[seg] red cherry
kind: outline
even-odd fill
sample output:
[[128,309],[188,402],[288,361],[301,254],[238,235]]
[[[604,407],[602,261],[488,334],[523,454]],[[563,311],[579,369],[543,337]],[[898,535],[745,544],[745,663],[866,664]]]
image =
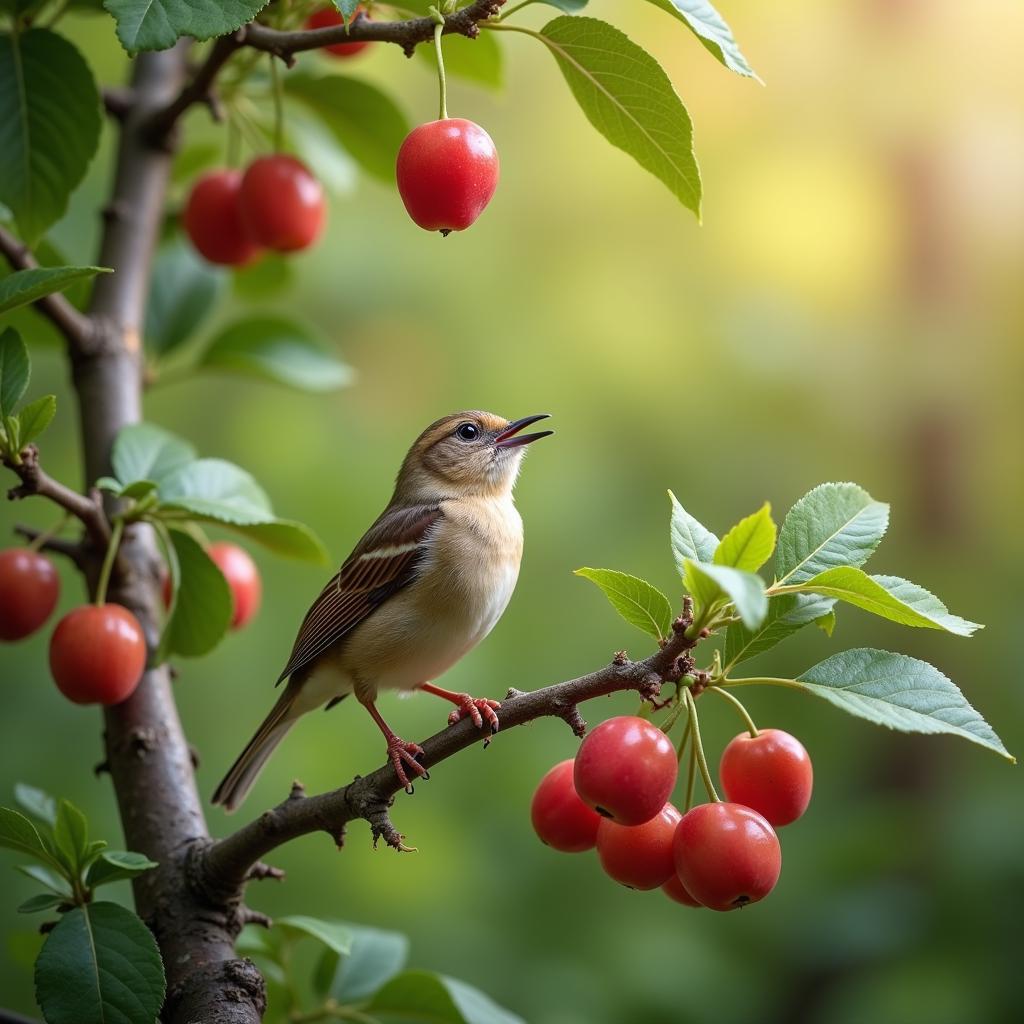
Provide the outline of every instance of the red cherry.
[[438,230],[445,234],[467,228],[477,219],[491,199],[498,184],[499,166],[497,151],[491,138],[483,128],[471,121],[458,118],[449,118],[419,125],[406,137],[398,153],[396,172],[398,188],[409,215],[417,225],[427,230]]
[[[315,29],[331,27],[344,24],[344,19],[338,10],[333,7],[325,7],[314,12],[307,20],[304,26],[308,29]],[[359,41],[347,43],[339,43],[328,45],[322,48],[327,52],[338,57],[345,58],[354,56],[371,45],[370,41]],[[351,20],[364,9],[361,6],[354,11]]]
[[541,841],[559,851],[571,853],[584,851],[594,847],[601,819],[599,815],[581,801],[573,785],[573,760],[569,759],[561,762],[550,769],[540,782],[534,794],[531,805],[531,818],[534,829]]
[[781,852],[777,836],[769,823],[756,811],[735,803],[717,802],[697,806],[684,815],[676,830],[673,846],[676,871],[683,886],[700,903],[714,910],[728,911],[763,899],[775,886],[781,870]]
[[813,779],[812,763],[806,750],[796,738],[782,730],[764,729],[755,738],[745,732],[735,737],[723,751],[720,766],[721,784],[729,800],[753,808],[776,827],[792,823],[804,813],[811,798]]
[[661,886],[674,875],[673,841],[676,828],[682,816],[672,804],[668,803],[649,822],[636,826],[624,826],[608,820],[602,820],[597,835],[597,851],[604,871],[613,879],[633,889],[648,890]]
[[674,869],[669,879],[661,886],[662,891],[671,899],[681,904],[692,907],[703,907],[687,890],[679,878]]
[[325,223],[326,207],[322,186],[302,162],[288,155],[277,154],[253,160],[243,176],[238,197],[242,220],[250,234],[259,244],[274,250],[288,252],[307,248],[317,239]]
[[42,626],[52,613],[58,601],[60,588],[59,578],[53,565],[45,556],[26,548],[11,548],[0,551],[0,641],[8,642],[22,639],[30,635]]
[[239,629],[245,626],[257,613],[261,604],[262,588],[261,579],[258,568],[252,558],[244,549],[227,542],[217,542],[207,547],[207,553],[225,577],[232,592],[234,603],[234,614],[231,628]]
[[250,235],[241,218],[239,200],[242,175],[238,170],[225,169],[211,172],[200,178],[192,188],[182,218],[183,225],[194,247],[210,263],[240,267],[250,262],[259,254],[259,247]]
[[585,737],[576,756],[574,778],[575,787],[583,801],[603,816],[624,825],[639,825],[652,819],[665,805],[675,784],[678,768],[675,749],[665,734],[650,722],[635,716],[621,716],[606,720]]
[[74,609],[59,622],[51,639],[49,656],[51,671],[58,687],[65,696],[76,703],[112,705],[127,699],[138,685],[145,668],[147,654],[145,639],[139,622],[131,612],[116,603],[100,606],[90,605]]

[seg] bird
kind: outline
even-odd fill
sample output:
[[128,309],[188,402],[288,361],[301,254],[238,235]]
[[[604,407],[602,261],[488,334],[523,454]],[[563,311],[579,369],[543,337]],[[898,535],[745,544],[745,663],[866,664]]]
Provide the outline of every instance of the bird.
[[437,419],[421,433],[402,461],[391,500],[308,610],[277,684],[288,681],[277,702],[214,793],[213,802],[231,813],[241,804],[273,751],[301,716],[322,706],[329,709],[351,694],[366,708],[386,739],[387,756],[402,786],[411,793],[410,771],[415,777],[426,776],[422,746],[399,738],[375,706],[380,690],[425,691],[454,704],[449,723],[469,717],[480,730],[498,731],[500,702],[438,687],[434,682],[490,633],[508,605],[517,582],[523,546],[522,520],[512,497],[526,447],[554,431],[522,432],[550,414],[537,414],[510,421],[486,411],[464,411]]

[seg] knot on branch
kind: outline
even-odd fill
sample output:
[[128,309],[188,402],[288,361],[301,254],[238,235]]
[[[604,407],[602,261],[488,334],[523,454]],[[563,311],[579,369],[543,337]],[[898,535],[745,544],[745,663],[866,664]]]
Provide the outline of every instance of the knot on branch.
[[162,1016],[165,1020],[212,1021],[232,1021],[240,1019],[238,1008],[241,1004],[250,1003],[259,1019],[266,1012],[266,992],[263,977],[252,961],[247,958],[192,964],[185,979],[169,988]]
[[284,880],[286,876],[286,872],[284,870],[260,861],[256,861],[249,869],[245,876],[245,881],[258,881],[267,879]]
[[572,703],[556,711],[557,716],[561,718],[570,728],[577,737],[581,738],[586,734],[587,723],[583,718],[579,710],[578,705]]

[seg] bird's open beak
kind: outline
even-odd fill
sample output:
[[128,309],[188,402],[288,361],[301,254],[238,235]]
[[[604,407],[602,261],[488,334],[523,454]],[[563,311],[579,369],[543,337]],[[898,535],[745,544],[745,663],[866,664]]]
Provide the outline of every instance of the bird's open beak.
[[549,418],[549,414],[537,414],[510,422],[507,427],[495,437],[495,447],[501,449],[513,448],[523,446],[554,433],[554,431],[548,430],[526,434],[518,433],[524,428],[538,421]]

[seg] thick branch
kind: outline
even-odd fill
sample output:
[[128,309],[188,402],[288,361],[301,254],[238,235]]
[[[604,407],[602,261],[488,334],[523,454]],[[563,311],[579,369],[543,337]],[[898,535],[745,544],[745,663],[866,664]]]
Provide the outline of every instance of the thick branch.
[[91,556],[94,549],[80,542],[54,536],[46,537],[46,532],[26,525],[16,524],[13,531],[30,542],[38,541],[39,537],[45,537],[38,545],[38,549],[51,552],[69,558],[81,571],[86,572],[93,567],[96,560]]
[[8,498],[13,501],[34,495],[47,498],[79,519],[86,528],[91,538],[98,547],[105,547],[110,537],[109,525],[98,494],[86,496],[72,490],[49,476],[40,466],[38,450],[35,445],[29,445],[21,453],[20,461],[16,463],[9,459],[3,461],[22,481],[20,485],[8,491]]
[[[297,786],[288,799],[233,834],[197,851],[193,874],[195,882],[213,901],[230,899],[243,884],[252,865],[275,848],[296,837],[316,831],[328,832],[340,846],[347,822],[362,817],[371,823],[375,839],[381,838],[400,849],[401,837],[391,824],[387,810],[401,785],[390,764],[339,789],[308,798]],[[580,702],[619,691],[635,690],[648,699],[655,697],[664,682],[676,682],[694,667],[689,653],[698,641],[685,635],[692,618],[688,611],[673,624],[673,634],[659,651],[644,660],[633,662],[619,654],[608,666],[588,675],[529,692],[510,691],[499,712],[502,731],[543,717],[560,716],[580,735],[585,727],[576,708]],[[480,732],[470,720],[463,720],[425,740],[423,763],[430,768],[480,740]]]
[[[91,324],[89,318],[77,310],[65,296],[59,293],[52,293],[35,301],[34,307],[52,322],[64,337],[72,351],[83,348],[88,342],[91,331]],[[37,269],[39,265],[28,247],[5,229],[0,226],[0,251],[13,270]]]

